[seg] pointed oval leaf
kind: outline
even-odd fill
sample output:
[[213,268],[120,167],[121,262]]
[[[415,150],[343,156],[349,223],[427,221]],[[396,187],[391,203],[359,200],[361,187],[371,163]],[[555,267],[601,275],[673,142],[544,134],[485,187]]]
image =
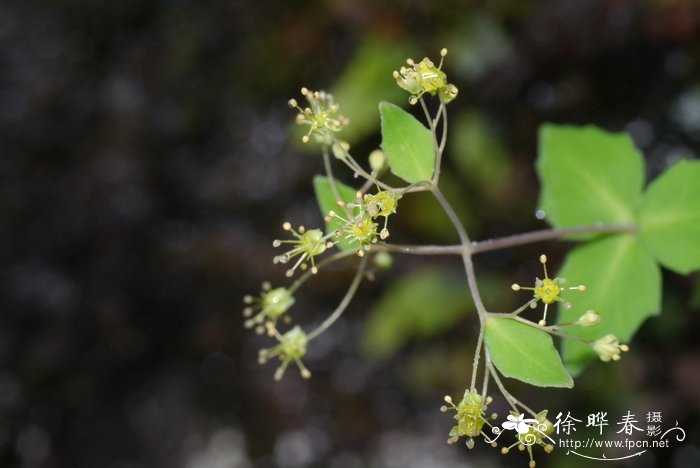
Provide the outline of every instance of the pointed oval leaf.
[[639,218],[640,239],[647,248],[664,266],[681,274],[686,274],[693,270],[700,269],[700,187],[700,161],[680,161],[662,174],[649,186],[642,199]]
[[486,322],[484,339],[492,360],[498,369],[504,376],[514,378],[533,385],[547,387],[573,387],[573,380],[564,367],[559,354],[554,346],[551,336],[547,333],[513,319],[489,317]]
[[433,174],[435,162],[435,150],[431,132],[413,116],[394,104],[383,102],[379,106],[381,117],[382,142],[381,146],[387,159],[388,164],[394,174],[411,183],[430,180]]
[[[567,327],[567,333],[591,340],[599,338],[610,333],[614,334],[623,342],[627,342],[646,318],[659,313],[661,304],[661,274],[658,265],[640,244],[636,237],[628,234],[620,234],[602,238],[579,247],[570,252],[560,272],[560,277],[565,278],[568,286],[583,284],[587,287],[585,292],[572,291],[562,294],[563,299],[573,306],[569,309],[560,307],[559,323],[574,322],[589,309],[594,309],[601,317],[600,323],[591,327]],[[562,354],[569,370],[576,375],[589,362],[597,358],[590,345],[573,340],[563,340]]]
[[[332,210],[342,213],[337,204],[338,200],[348,203],[355,200],[357,191],[351,187],[344,184],[336,179],[335,186],[337,190],[336,194],[328,178],[323,176],[316,176],[313,180],[314,189],[316,197],[321,213],[324,217]],[[334,232],[341,227],[340,220],[334,219],[326,223],[326,233]],[[335,245],[342,250],[357,248],[346,241],[342,240]]]
[[610,133],[593,126],[578,127],[547,124],[541,128],[539,140],[539,154],[536,167],[541,183],[540,208],[544,210],[550,224],[559,228],[598,223],[635,223],[635,214],[644,179],[644,165],[642,157],[626,133]]

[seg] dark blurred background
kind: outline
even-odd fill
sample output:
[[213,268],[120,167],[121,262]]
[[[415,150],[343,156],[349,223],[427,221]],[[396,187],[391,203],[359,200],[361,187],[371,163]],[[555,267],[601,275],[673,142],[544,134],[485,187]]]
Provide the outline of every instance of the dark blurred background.
[[[480,442],[473,451],[444,443],[453,420],[438,411],[443,394],[460,395],[467,381],[477,327],[457,258],[396,258],[393,269],[364,284],[343,319],[309,349],[307,363],[315,377],[304,382],[293,368],[279,384],[272,379],[275,364],[257,365],[257,349],[273,344],[242,327],[242,295],[258,292],[263,279],[285,285],[283,271],[272,263],[272,239],[281,236],[281,223],[321,225],[309,180],[323,169],[317,155],[300,146],[286,102],[303,87],[332,89],[352,122],[346,134],[360,160],[379,144],[376,103],[383,99],[405,104],[408,96],[396,87],[390,73],[408,57],[436,56],[443,45],[451,49],[444,68],[461,93],[450,107],[450,139],[443,186],[474,238],[480,239],[545,227],[536,217],[538,185],[533,169],[538,126],[543,122],[590,123],[630,133],[646,157],[649,178],[680,158],[697,158],[700,151],[700,8],[692,1],[559,0],[398,2],[357,0],[296,2],[223,0],[99,1],[3,0],[0,7],[0,467],[172,468],[325,467],[329,468],[527,466],[526,454],[506,456]],[[635,458],[635,467],[700,467],[700,347],[697,340],[700,293],[697,273],[686,278],[664,271],[664,311],[644,324],[621,363],[591,366],[577,381],[575,390],[541,390],[511,382],[512,391],[533,406],[580,414],[608,410],[612,419],[626,412],[662,411],[666,428],[677,421],[689,434],[685,442]],[[538,255],[546,251],[555,270],[571,245],[553,242],[477,257],[483,295],[492,310],[507,310],[520,300],[508,286],[539,274]],[[391,225],[396,242],[449,243],[457,238],[432,201],[408,196]],[[328,269],[298,294],[293,317],[302,324],[317,324],[337,304],[352,276],[353,261]],[[548,457],[536,449],[537,466],[591,466],[561,450]],[[441,293],[414,308],[401,297],[406,285]],[[493,409],[506,412],[502,400]],[[341,180],[353,181],[338,168]]]

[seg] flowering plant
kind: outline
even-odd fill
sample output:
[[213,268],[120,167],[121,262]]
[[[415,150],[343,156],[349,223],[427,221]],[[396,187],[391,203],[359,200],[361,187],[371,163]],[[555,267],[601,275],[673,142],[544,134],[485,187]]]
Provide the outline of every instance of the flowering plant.
[[[512,410],[501,428],[515,432],[515,442],[500,448],[505,455],[513,446],[528,452],[530,467],[535,467],[532,446],[539,445],[547,454],[553,450],[552,427],[545,410],[536,412],[506,389],[502,376],[517,379],[535,386],[572,388],[573,376],[596,356],[603,362],[616,361],[630,348],[619,340],[629,340],[644,319],[660,310],[661,288],[660,265],[682,274],[700,268],[700,162],[681,161],[667,170],[643,190],[645,163],[627,135],[606,132],[597,128],[547,125],[541,129],[537,170],[542,186],[540,206],[552,228],[485,241],[472,241],[458,215],[441,190],[440,178],[447,137],[447,106],[459,93],[442,68],[448,50],[442,49],[437,67],[428,57],[417,62],[410,59],[392,75],[399,87],[409,92],[408,105],[421,107],[427,126],[400,107],[386,102],[380,103],[382,143],[365,164],[350,153],[350,145],[339,137],[349,123],[331,93],[302,88],[304,107],[292,98],[288,105],[297,111],[296,123],[306,128],[302,142],[319,144],[325,173],[313,180],[324,226],[294,229],[288,221],[281,226],[293,239],[272,241],[275,248],[289,243],[290,249],[274,257],[275,264],[293,262],[285,276],[300,275],[288,288],[265,284],[258,300],[246,295],[246,325],[274,338],[278,344],[260,352],[260,363],[276,357],[282,362],[274,377],[280,379],[290,363],[296,364],[305,379],[312,374],[302,362],[308,347],[344,313],[368,272],[369,261],[388,266],[390,254],[423,255],[454,255],[460,257],[480,326],[469,382],[458,404],[446,395],[442,412],[453,411],[456,423],[449,432],[449,444],[464,438],[467,448],[473,448],[478,437],[495,446],[504,431],[492,423],[497,415],[487,415],[492,383]],[[549,277],[546,254],[539,257],[544,278],[535,278],[532,286],[511,285],[513,291],[529,291],[532,295],[521,307],[509,312],[490,311],[482,298],[473,259],[478,253],[573,236],[582,243],[569,253],[557,277]],[[320,325],[306,333],[299,324],[282,333],[278,324],[288,321],[297,290],[331,263],[355,258],[356,272],[342,300]],[[389,219],[401,210],[402,197],[420,193],[435,198],[450,221],[461,242],[456,245],[398,245],[390,243]],[[336,178],[333,165],[345,166],[361,183],[352,188]],[[542,304],[542,319],[530,321],[525,312]],[[406,183],[392,187],[383,176],[389,171]],[[557,322],[551,320],[549,305],[562,304]],[[563,359],[552,338],[561,339]],[[566,278],[575,281],[576,286],[565,286]]]

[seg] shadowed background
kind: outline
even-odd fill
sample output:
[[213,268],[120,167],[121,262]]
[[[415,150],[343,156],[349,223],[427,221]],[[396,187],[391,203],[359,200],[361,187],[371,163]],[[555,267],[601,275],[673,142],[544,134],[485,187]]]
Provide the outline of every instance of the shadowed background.
[[[407,97],[390,76],[406,58],[437,57],[440,47],[450,48],[444,68],[461,93],[450,106],[450,135],[443,186],[473,238],[480,239],[545,227],[536,217],[538,186],[533,167],[538,126],[545,121],[594,124],[630,134],[647,159],[649,178],[680,158],[697,158],[700,151],[700,11],[693,1],[588,1],[393,2],[171,1],[71,2],[26,0],[0,2],[0,466],[122,468],[527,466],[526,454],[503,455],[481,443],[472,451],[445,443],[452,419],[438,411],[443,394],[459,395],[467,381],[477,329],[458,258],[396,258],[394,269],[363,285],[344,318],[310,347],[307,362],[315,377],[303,382],[292,368],[280,384],[273,381],[274,364],[257,365],[257,350],[272,344],[242,327],[242,296],[258,292],[263,279],[284,285],[283,269],[272,264],[272,239],[282,236],[282,221],[319,227],[321,221],[309,181],[323,169],[317,155],[299,144],[286,103],[302,87],[331,89],[353,121],[346,134],[359,161],[379,144],[377,104],[380,99],[406,104]],[[699,467],[700,350],[697,343],[700,294],[697,274],[683,277],[664,271],[664,313],[644,324],[621,363],[591,366],[577,381],[575,391],[540,390],[511,382],[512,392],[531,404],[580,415],[601,410],[616,414],[662,410],[666,427],[678,420],[689,439],[635,459],[635,466]],[[523,299],[508,288],[540,273],[537,255],[547,251],[554,272],[570,245],[554,242],[476,257],[482,293],[493,310],[510,310]],[[432,201],[407,196],[390,227],[396,243],[452,243],[457,237]],[[300,324],[318,323],[334,307],[352,278],[352,261],[326,270],[299,293],[292,313]],[[538,466],[586,466],[579,458],[537,452]],[[400,303],[407,286],[433,291],[424,302]],[[503,415],[506,407],[497,399],[493,407]]]

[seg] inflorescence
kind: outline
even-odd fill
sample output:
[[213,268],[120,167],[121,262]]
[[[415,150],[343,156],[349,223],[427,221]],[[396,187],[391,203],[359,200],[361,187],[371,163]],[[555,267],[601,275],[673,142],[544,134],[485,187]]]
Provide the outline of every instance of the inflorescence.
[[[443,413],[450,410],[455,411],[454,419],[458,422],[449,432],[448,444],[453,444],[461,437],[466,437],[466,446],[471,450],[474,446],[474,438],[480,436],[489,437],[483,430],[484,425],[492,427],[485,414],[487,407],[492,401],[491,397],[485,398],[472,388],[465,391],[463,397],[457,405],[454,404],[452,399],[448,394],[444,398],[445,404],[440,409]],[[490,419],[494,419],[498,416],[494,413]]]
[[302,225],[295,231],[289,222],[283,223],[283,229],[292,233],[295,239],[289,240],[281,240],[277,239],[273,241],[273,246],[278,247],[285,243],[294,245],[293,249],[273,258],[274,263],[280,263],[285,264],[295,257],[299,257],[295,264],[286,272],[286,276],[291,277],[297,268],[304,270],[308,267],[307,261],[311,262],[311,273],[316,274],[318,270],[315,264],[314,257],[318,256],[334,245],[334,242],[328,240],[332,235],[324,235],[320,229],[306,230]]
[[444,58],[447,54],[447,49],[443,48],[440,53],[441,57],[439,65],[435,67],[434,63],[426,57],[416,64],[411,58],[407,60],[408,67],[401,67],[399,71],[394,71],[393,75],[400,87],[411,93],[409,100],[409,104],[416,104],[423,94],[427,93],[431,95],[438,94],[444,103],[448,103],[454,99],[458,93],[457,87],[447,82],[446,74],[441,70]]
[[340,107],[335,101],[333,95],[324,91],[312,91],[304,87],[301,90],[301,94],[308,100],[308,107],[302,108],[294,98],[288,101],[289,107],[299,110],[295,121],[299,125],[309,125],[308,133],[302,137],[302,141],[306,143],[310,141],[310,137],[313,136],[317,142],[330,145],[333,133],[341,131],[349,123],[347,118],[339,113]]
[[[348,203],[337,201],[338,207],[345,210],[345,217],[332,209],[325,218],[326,223],[335,220],[340,223],[340,228],[335,231],[336,238],[358,246],[358,255],[363,256],[378,239],[385,240],[390,234],[387,227],[388,217],[396,212],[398,201],[401,195],[393,191],[380,190],[375,194],[364,194],[357,192],[355,201]],[[379,217],[384,217],[384,227],[378,232],[378,225],[374,220]]]

